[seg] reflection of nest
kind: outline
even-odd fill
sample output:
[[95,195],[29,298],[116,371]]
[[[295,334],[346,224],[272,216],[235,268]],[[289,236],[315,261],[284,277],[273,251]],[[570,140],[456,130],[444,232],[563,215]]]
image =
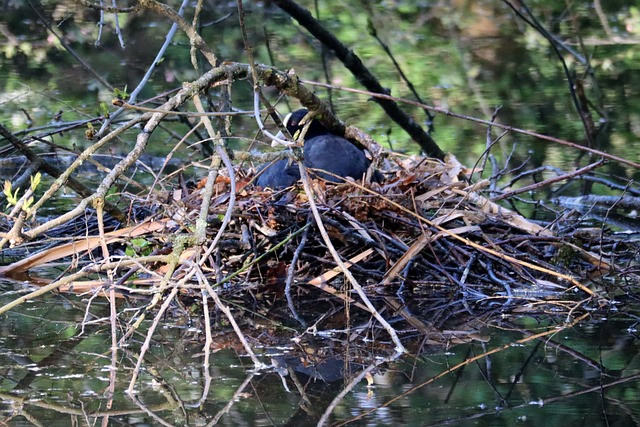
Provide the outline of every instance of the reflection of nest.
[[[459,178],[466,171],[452,158],[446,163],[392,156],[385,183],[362,186],[352,182],[335,186],[312,180],[322,221],[336,250],[381,316],[387,320],[406,343],[411,336],[422,342],[445,342],[478,337],[471,319],[494,312],[546,312],[565,315],[574,311],[592,292],[568,273],[585,277],[592,272],[609,269],[607,261],[576,245],[562,243],[551,231],[489,201]],[[349,338],[388,342],[388,338],[371,318],[371,313],[337,267],[310,214],[308,195],[299,187],[276,193],[246,185],[249,180],[239,179],[236,203],[231,222],[203,262],[201,249],[210,246],[228,206],[228,180],[219,176],[209,212],[208,241],[199,246],[189,239],[200,208],[202,189],[188,190],[141,225],[107,233],[105,242],[127,248],[126,253],[111,246],[113,257],[108,262],[86,263],[99,255],[100,238],[83,238],[58,246],[1,269],[0,273],[12,277],[59,258],[74,255],[77,275],[65,275],[58,287],[83,293],[93,289],[104,290],[104,271],[109,267],[114,274],[119,296],[165,294],[176,287],[184,301],[200,301],[204,280],[233,308],[234,317],[253,327],[261,318],[300,328],[313,326],[315,330],[344,331],[346,326],[353,328]],[[172,250],[182,258],[171,273],[171,259],[166,256]],[[247,336],[265,335],[260,327]],[[283,333],[269,329],[273,339]],[[333,334],[342,342],[345,334]],[[198,274],[192,272],[199,261]]]

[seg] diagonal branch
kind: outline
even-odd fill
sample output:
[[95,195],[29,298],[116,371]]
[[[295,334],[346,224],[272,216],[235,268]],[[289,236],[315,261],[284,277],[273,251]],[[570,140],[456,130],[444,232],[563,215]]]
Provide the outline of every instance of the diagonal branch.
[[[383,87],[373,74],[367,68],[356,54],[342,43],[306,10],[291,0],[274,0],[275,4],[295,19],[317,39],[334,52],[338,58],[353,74],[361,84],[371,92],[389,95],[389,90]],[[445,154],[429,134],[410,117],[401,110],[395,102],[387,99],[375,98],[373,99],[383,108],[388,116],[400,126],[416,141],[427,156],[444,160]]]

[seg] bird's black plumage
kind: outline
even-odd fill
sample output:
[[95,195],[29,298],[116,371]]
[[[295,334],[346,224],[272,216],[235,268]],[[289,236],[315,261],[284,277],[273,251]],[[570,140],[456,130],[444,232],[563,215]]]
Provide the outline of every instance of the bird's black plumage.
[[[303,163],[306,167],[316,171],[309,171],[316,176],[331,182],[342,182],[347,176],[357,180],[362,178],[371,163],[363,151],[343,137],[333,134],[317,120],[312,120],[304,134]],[[281,188],[290,186],[300,179],[298,164],[287,159],[283,159],[262,167],[261,174],[256,181],[257,185],[262,187]],[[298,132],[302,132],[304,125],[300,123],[308,112],[305,108],[290,114],[285,120],[285,125],[290,134],[296,138]]]

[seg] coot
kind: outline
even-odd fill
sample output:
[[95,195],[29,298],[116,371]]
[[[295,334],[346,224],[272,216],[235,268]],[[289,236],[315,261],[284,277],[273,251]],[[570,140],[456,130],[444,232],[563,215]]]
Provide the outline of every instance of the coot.
[[[367,158],[364,152],[343,137],[333,134],[317,120],[312,120],[304,136],[303,163],[307,168],[314,169],[309,171],[313,176],[332,182],[343,182],[345,177],[350,177],[358,181],[365,174],[371,162]],[[300,179],[298,164],[288,159],[283,159],[271,164],[262,166],[260,175],[256,181],[257,186],[275,188],[284,188],[292,185]],[[299,124],[309,111],[305,109],[300,109],[288,115],[285,119],[284,124],[291,135],[295,137],[297,132],[302,130],[304,125]]]

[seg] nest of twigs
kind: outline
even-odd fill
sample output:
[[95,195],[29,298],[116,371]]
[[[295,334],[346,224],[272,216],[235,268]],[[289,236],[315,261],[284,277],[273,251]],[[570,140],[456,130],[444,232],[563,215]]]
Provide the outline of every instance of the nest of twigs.
[[[349,325],[359,332],[349,334],[350,339],[376,339],[376,343],[444,342],[480,338],[478,320],[487,321],[487,316],[514,313],[545,313],[565,318],[603,304],[602,294],[583,278],[603,277],[615,269],[604,253],[626,253],[625,244],[594,234],[572,230],[573,235],[558,235],[560,223],[536,224],[482,196],[482,185],[469,185],[466,172],[453,157],[444,163],[431,159],[390,156],[383,183],[346,182],[338,185],[315,180],[278,192],[252,186],[250,174],[236,180],[236,196],[230,209],[230,178],[220,173],[208,209],[205,240],[193,240],[205,187],[185,187],[161,203],[157,200],[143,212],[156,212],[136,225],[64,243],[2,268],[2,275],[15,277],[40,270],[52,261],[71,256],[73,263],[58,279],[43,285],[78,293],[101,294],[148,300],[147,311],[158,305],[161,297],[169,295],[182,306],[202,305],[202,292],[221,298],[215,302],[250,337],[270,340],[297,335],[306,330],[345,331]],[[256,328],[256,320],[271,322],[289,328]],[[68,235],[72,224],[58,231]]]

